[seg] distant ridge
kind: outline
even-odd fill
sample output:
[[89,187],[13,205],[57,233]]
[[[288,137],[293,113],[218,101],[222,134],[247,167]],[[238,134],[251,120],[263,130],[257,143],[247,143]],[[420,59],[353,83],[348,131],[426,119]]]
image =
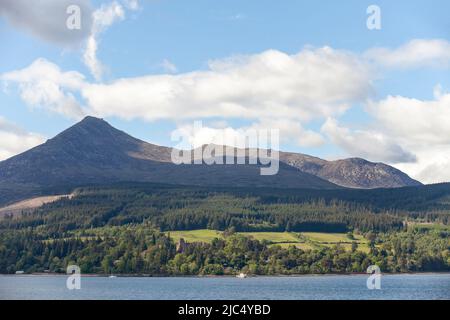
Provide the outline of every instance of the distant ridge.
[[419,186],[423,184],[411,178],[406,174],[399,170],[383,163],[375,163],[359,158],[354,158],[332,161],[327,161],[322,159],[301,154],[280,152],[280,160],[303,171],[314,175],[341,186],[352,188],[361,188],[365,189],[380,188],[395,188],[409,186]]

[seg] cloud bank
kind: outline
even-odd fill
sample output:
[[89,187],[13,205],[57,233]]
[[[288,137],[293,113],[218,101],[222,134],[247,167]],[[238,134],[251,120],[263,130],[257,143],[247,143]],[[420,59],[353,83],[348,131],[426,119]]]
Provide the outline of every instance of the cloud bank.
[[123,78],[107,84],[89,83],[80,72],[72,71],[64,72],[56,65],[46,59],[38,59],[26,68],[2,74],[1,79],[10,83],[16,83],[25,102],[31,105],[40,105],[52,111],[66,115],[76,116],[79,112],[81,103],[76,106],[75,95],[81,96],[86,103],[86,112],[104,117],[117,116],[125,119],[142,118],[150,121],[162,119],[176,120],[209,117],[260,119],[272,119],[275,113],[278,118],[304,121],[344,113],[354,102],[363,101],[372,91],[370,75],[364,64],[360,63],[356,57],[349,53],[325,47],[317,49],[305,49],[293,56],[273,49],[255,55],[236,57],[210,62],[208,70],[172,75],[156,75],[134,78]]

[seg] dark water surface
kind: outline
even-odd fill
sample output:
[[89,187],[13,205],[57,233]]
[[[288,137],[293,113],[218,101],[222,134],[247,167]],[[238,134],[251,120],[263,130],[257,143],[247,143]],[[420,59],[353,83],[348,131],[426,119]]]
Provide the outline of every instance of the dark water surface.
[[255,299],[387,299],[450,299],[450,274],[413,274],[411,275],[383,275],[381,281],[381,290],[368,290],[366,284],[367,276],[363,275],[278,277],[256,277],[241,279],[224,277],[220,278],[170,278],[124,277],[111,278],[103,277],[81,277],[81,290],[68,290],[66,286],[66,276],[30,276],[24,275],[0,276],[0,299],[125,299],[129,300],[140,299],[161,299],[165,300],[192,299],[196,300],[207,299],[219,300],[226,299],[236,300]]

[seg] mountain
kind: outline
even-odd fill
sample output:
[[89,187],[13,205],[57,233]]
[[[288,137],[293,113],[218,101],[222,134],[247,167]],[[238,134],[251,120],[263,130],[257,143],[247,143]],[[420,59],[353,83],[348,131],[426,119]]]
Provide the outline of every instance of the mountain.
[[118,182],[152,182],[170,184],[220,186],[294,188],[315,188],[322,189],[339,188],[337,185],[288,165],[281,162],[278,174],[270,176],[260,176],[261,165],[188,165],[176,165],[170,162],[171,148],[158,146],[144,142],[110,126],[106,121],[92,117],[87,118],[39,146],[4,161],[0,162],[0,204],[5,204],[35,196],[57,193],[67,193],[77,186],[103,184]]
[[176,165],[171,162],[171,148],[151,144],[135,138],[113,127],[103,120],[92,117],[86,118],[43,144],[4,161],[0,162],[0,204],[5,204],[35,196],[68,193],[76,186],[106,184],[117,182],[150,182],[171,184],[240,187],[308,188],[317,189],[334,189],[343,187],[362,188],[393,187],[412,186],[421,184],[400,171],[382,163],[372,163],[362,159],[350,159],[334,161],[328,161],[303,154],[280,152],[280,166],[278,174],[271,176],[260,176],[261,164],[253,165],[248,164],[242,165]]
[[409,186],[418,186],[423,184],[411,178],[406,174],[399,170],[383,163],[375,163],[359,158],[354,158],[332,161],[328,161],[318,158],[306,155],[295,153],[280,152],[280,160],[303,171],[314,175],[341,186],[352,188],[362,188],[366,189],[379,188],[395,188]]
[[[395,188],[415,186],[421,186],[421,183],[411,178],[406,174],[399,170],[383,163],[375,163],[359,158],[352,158],[333,161],[329,161],[308,155],[297,153],[285,152],[279,151],[279,161],[299,169],[303,172],[308,173],[343,187],[350,188],[368,189],[385,188]],[[260,150],[254,149],[236,149],[248,155],[251,151],[254,155]]]

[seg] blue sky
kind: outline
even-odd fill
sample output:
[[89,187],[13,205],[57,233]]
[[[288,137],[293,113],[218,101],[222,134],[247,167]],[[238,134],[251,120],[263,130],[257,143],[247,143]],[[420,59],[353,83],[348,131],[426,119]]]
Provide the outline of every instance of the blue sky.
[[[7,8],[0,7],[0,75],[25,69],[38,59],[43,58],[63,72],[74,71],[82,75],[89,86],[97,84],[111,84],[120,79],[138,79],[155,75],[185,75],[191,73],[207,72],[211,68],[208,62],[238,56],[257,57],[268,50],[274,50],[291,57],[306,49],[320,56],[319,49],[328,46],[337,53],[344,52],[369,65],[367,79],[370,90],[361,98],[353,99],[353,88],[345,112],[322,113],[313,119],[291,119],[288,115],[281,116],[274,110],[272,119],[298,121],[304,131],[310,131],[321,135],[321,143],[298,144],[296,134],[301,131],[288,129],[280,149],[307,153],[330,159],[342,157],[359,156],[392,164],[423,181],[430,182],[450,179],[450,174],[439,177],[442,168],[449,164],[448,153],[450,142],[438,139],[444,133],[434,132],[422,140],[420,132],[399,132],[398,128],[407,120],[395,118],[399,113],[394,110],[409,104],[415,109],[415,100],[424,102],[414,115],[436,118],[436,114],[429,110],[436,102],[444,120],[450,115],[447,94],[450,90],[448,43],[450,39],[450,3],[446,1],[282,1],[255,0],[241,1],[139,1],[137,7],[130,6],[130,1],[81,1],[90,3],[92,12],[114,4],[120,8],[119,17],[95,35],[97,47],[96,58],[104,68],[100,79],[94,77],[92,70],[83,59],[86,48],[85,40],[69,45],[48,40],[48,36],[33,32],[33,23],[43,23],[37,19],[25,27],[11,16]],[[2,77],[5,89],[0,92],[0,116],[4,122],[43,139],[51,137],[80,120],[63,112],[53,110],[45,105],[45,100],[34,105],[22,97],[21,86],[30,85],[27,77],[10,77]],[[130,109],[130,120],[121,113],[107,112],[98,107],[95,115],[102,116],[112,124],[143,140],[164,145],[174,145],[169,134],[178,127],[199,119],[212,128],[217,121],[226,121],[226,126],[236,128],[250,126],[255,123],[267,123],[267,115],[247,118],[228,114],[178,119],[176,115],[147,120]],[[381,9],[381,30],[370,30],[366,27],[367,7],[373,3]],[[69,92],[79,104],[89,110],[89,102],[81,89]],[[362,138],[376,139],[376,149],[372,153],[369,146],[356,146]],[[385,48],[381,58],[365,58],[372,48]],[[420,54],[410,57],[416,47],[429,49],[430,54]],[[5,156],[22,150],[13,148],[4,142]],[[392,117],[378,114],[383,107],[392,112]],[[398,101],[386,101],[389,96],[399,97]],[[436,153],[436,162],[431,161],[429,153]],[[406,67],[401,61],[412,61]],[[51,7],[55,1],[47,1]],[[23,5],[20,10],[29,10]],[[438,122],[433,128],[440,128]],[[411,47],[403,47],[412,42]],[[311,85],[321,87],[321,83]]]

